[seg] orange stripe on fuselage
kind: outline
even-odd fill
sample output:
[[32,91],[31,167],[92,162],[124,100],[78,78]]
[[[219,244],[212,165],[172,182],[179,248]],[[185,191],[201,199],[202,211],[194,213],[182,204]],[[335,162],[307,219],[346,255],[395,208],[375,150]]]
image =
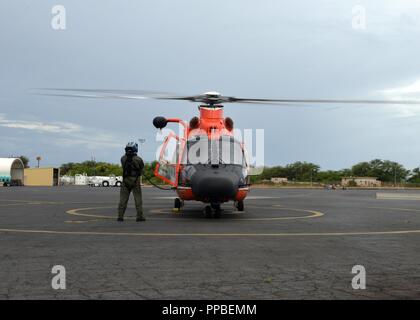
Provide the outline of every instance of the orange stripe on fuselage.
[[[178,187],[176,191],[180,199],[188,201],[191,200],[195,200],[205,202],[209,202],[209,200],[208,199],[204,199],[196,198],[192,191],[193,190],[189,187]],[[221,202],[226,202],[232,200],[237,201],[241,201],[245,199],[249,191],[248,187],[244,188],[240,188],[237,192],[234,198],[229,198],[221,199],[220,198]]]

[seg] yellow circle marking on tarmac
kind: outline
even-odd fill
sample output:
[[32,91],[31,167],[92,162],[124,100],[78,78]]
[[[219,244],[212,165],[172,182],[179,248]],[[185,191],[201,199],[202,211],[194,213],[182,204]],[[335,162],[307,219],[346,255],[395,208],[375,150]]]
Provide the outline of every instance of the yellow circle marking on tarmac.
[[[12,229],[0,228],[0,232],[9,233],[40,234],[67,235],[108,236],[129,236],[152,237],[309,237],[318,236],[322,237],[335,236],[361,236],[384,235],[397,235],[420,234],[420,229],[410,230],[371,231],[332,232],[284,233],[158,233],[136,232],[102,232],[80,231],[41,230],[27,229]],[[384,209],[420,212],[420,210],[404,208],[388,208],[370,207],[377,209]],[[76,211],[82,209],[73,209],[66,212],[75,215],[81,215],[86,216],[86,214],[82,214]],[[103,208],[110,208],[108,207],[98,207],[94,208],[81,208],[85,210]],[[107,216],[102,216],[107,219],[111,218]],[[313,211],[307,210],[307,212],[317,212]]]
[[[0,207],[14,206],[29,205],[39,205],[48,204],[46,205],[53,204],[60,204],[60,202],[43,201],[33,200],[17,200],[1,199],[0,202]],[[15,202],[13,203],[1,204],[1,202]]]
[[[228,221],[266,221],[285,220],[304,219],[321,217],[325,214],[318,211],[299,209],[282,207],[279,205],[274,205],[277,209],[284,210],[299,212],[309,213],[309,215],[301,216],[277,217],[250,218],[241,218],[231,219]],[[71,215],[80,216],[95,218],[108,219],[116,219],[113,217],[102,215],[91,214],[81,213],[81,211],[85,211],[98,209],[115,208],[113,207],[91,207],[90,208],[86,208],[72,209],[65,212]],[[153,209],[149,211],[152,213],[169,213],[172,212],[168,209]],[[150,220],[176,220],[173,218],[147,218]],[[194,218],[185,218],[178,221],[193,220],[197,220]],[[134,218],[128,217],[127,219],[136,219]]]

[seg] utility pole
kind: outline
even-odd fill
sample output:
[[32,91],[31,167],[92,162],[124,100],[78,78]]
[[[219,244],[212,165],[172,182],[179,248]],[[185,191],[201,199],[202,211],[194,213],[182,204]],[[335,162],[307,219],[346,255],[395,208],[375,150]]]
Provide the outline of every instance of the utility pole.
[[313,187],[313,170],[314,170],[311,166],[311,176],[310,174],[311,178],[311,187]]
[[[147,140],[143,138],[139,138],[138,141],[140,145],[140,149],[142,150],[142,146],[146,141]],[[140,176],[140,185],[142,185],[142,176]]]
[[394,166],[394,187],[396,187],[397,175],[396,171],[397,167],[396,163]]
[[96,160],[94,155],[92,155],[91,158],[93,168],[94,174],[95,177],[96,175]]

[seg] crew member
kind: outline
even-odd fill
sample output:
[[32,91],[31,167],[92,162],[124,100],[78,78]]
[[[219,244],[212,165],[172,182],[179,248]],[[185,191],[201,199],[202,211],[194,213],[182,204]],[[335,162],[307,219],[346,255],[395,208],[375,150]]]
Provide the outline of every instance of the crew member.
[[120,191],[120,200],[118,208],[118,218],[117,220],[121,222],[124,221],[124,214],[127,207],[127,203],[129,199],[130,193],[133,192],[137,214],[136,222],[145,221],[143,214],[142,201],[142,196],[140,176],[142,175],[144,164],[143,160],[137,155],[138,149],[138,144],[133,142],[129,142],[125,148],[125,155],[121,159],[121,163],[123,170],[123,180],[122,185]]

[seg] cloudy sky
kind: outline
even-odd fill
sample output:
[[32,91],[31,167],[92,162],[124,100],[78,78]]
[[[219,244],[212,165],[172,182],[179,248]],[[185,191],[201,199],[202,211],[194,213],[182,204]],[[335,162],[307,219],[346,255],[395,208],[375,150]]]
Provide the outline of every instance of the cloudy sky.
[[[32,88],[86,88],[159,90],[187,94],[194,94],[212,90],[235,96],[270,98],[355,98],[420,99],[420,2],[411,0],[328,1],[232,0],[157,0],[153,1],[103,0],[1,0],[0,8],[0,156],[28,155],[33,166],[37,155],[43,156],[42,165],[59,165],[66,162],[90,159],[117,162],[127,141],[146,138],[142,154],[146,160],[153,160],[157,145],[152,120],[155,115],[188,119],[198,111],[192,103],[165,101],[104,100],[48,97],[28,94]],[[267,165],[284,164],[299,160],[318,163],[324,169],[341,169],[360,161],[378,158],[393,160],[412,168],[420,165],[420,107],[382,106],[348,106],[339,108],[327,106],[288,107],[238,104],[225,106],[225,114],[234,118],[236,126],[243,129],[265,129],[265,161]],[[63,5],[66,10],[66,30],[54,30],[51,25],[54,5]],[[366,28],[354,28],[355,5],[362,5],[366,13]]]

